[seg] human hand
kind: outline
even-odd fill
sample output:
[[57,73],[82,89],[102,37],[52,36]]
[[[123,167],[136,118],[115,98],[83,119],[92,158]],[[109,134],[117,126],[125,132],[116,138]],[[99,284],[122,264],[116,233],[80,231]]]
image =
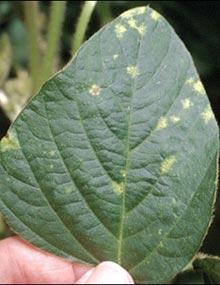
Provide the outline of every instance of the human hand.
[[88,267],[74,263],[74,264],[52,255],[38,250],[17,237],[12,237],[4,240],[0,241],[0,284],[55,284],[129,284],[133,284],[133,281],[129,274],[121,267],[115,263],[111,262],[103,262],[95,267]]

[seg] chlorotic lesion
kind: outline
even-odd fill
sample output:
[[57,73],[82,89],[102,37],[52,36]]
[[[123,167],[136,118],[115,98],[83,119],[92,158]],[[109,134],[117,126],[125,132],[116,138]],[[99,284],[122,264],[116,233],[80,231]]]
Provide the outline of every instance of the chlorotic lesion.
[[209,121],[214,119],[214,115],[210,106],[209,104],[201,114],[202,117],[206,125],[207,124],[208,124]]
[[115,30],[116,36],[118,39],[122,39],[124,35],[124,34],[127,30],[125,26],[119,23],[118,22],[115,26]]
[[114,54],[113,57],[114,61],[115,60],[120,56],[118,54]]
[[156,11],[154,9],[151,13],[151,17],[154,21],[158,21],[161,17],[161,15]]
[[123,193],[124,191],[124,183],[123,182],[119,183],[118,183],[114,181],[113,180],[112,184],[114,191],[119,195]]
[[200,80],[198,80],[194,82],[193,85],[193,89],[200,94],[205,94],[205,90],[203,86],[203,85]]
[[138,25],[136,20],[134,18],[130,18],[128,21],[128,25],[132,28],[136,30],[137,30],[138,33],[142,36],[144,35],[146,31],[146,27],[143,23],[139,25]]
[[181,118],[175,115],[174,115],[170,116],[170,118],[171,122],[175,124],[179,122],[180,122],[181,119],[179,119]]
[[4,152],[12,150],[20,149],[20,145],[16,134],[14,131],[10,130],[6,136],[2,139],[0,143],[2,153],[3,152]]
[[166,117],[161,117],[159,120],[155,129],[156,131],[159,130],[166,128],[167,128],[168,125],[168,121]]
[[136,27],[136,29],[141,36],[145,36],[144,35],[146,32],[146,26],[144,24],[140,24],[140,25]]
[[73,192],[74,190],[72,186],[69,186],[65,188],[64,191],[65,194],[69,194]]
[[95,84],[94,84],[89,88],[89,92],[92,96],[96,96],[100,95],[101,89],[99,85]]
[[133,17],[128,20],[128,25],[132,28],[136,28],[137,26],[137,22]]
[[54,156],[56,152],[54,150],[50,150],[52,151],[49,151],[49,155],[52,156]]
[[205,90],[203,85],[201,81],[197,78],[190,77],[191,78],[189,78],[186,80],[186,84],[191,86],[193,90],[199,94],[203,95],[205,94]]
[[161,174],[163,174],[168,173],[171,169],[173,165],[176,161],[176,157],[173,155],[170,156],[166,158],[165,159],[161,164],[160,169]]
[[130,65],[130,66],[127,67],[127,74],[131,76],[132,78],[136,78],[139,74],[139,71],[137,67],[135,66]]
[[194,79],[195,78],[191,77],[186,80],[186,84],[189,85],[193,84],[194,80]]
[[192,101],[188,98],[181,100],[181,104],[182,102],[183,109],[188,109],[194,105]]

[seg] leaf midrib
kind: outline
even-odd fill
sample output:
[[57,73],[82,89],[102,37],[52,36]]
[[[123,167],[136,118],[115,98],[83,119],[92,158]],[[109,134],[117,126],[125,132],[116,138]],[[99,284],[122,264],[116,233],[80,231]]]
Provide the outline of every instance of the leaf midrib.
[[[125,199],[127,183],[128,172],[129,166],[130,146],[130,138],[131,120],[131,116],[133,108],[133,104],[132,104],[134,97],[136,86],[136,78],[134,78],[133,83],[131,87],[131,91],[132,93],[129,106],[130,106],[129,112],[128,115],[128,127],[126,144],[125,155],[126,159],[125,162],[125,176],[123,184],[122,202],[121,211],[121,218],[119,226],[118,245],[117,263],[122,265],[122,247],[124,231],[125,213],[126,215],[125,208]],[[144,41],[144,36],[140,38],[138,50],[137,54],[136,65],[135,65],[138,69],[139,62],[139,58],[141,50],[142,45]],[[143,23],[146,23],[147,17],[146,15],[145,22]]]

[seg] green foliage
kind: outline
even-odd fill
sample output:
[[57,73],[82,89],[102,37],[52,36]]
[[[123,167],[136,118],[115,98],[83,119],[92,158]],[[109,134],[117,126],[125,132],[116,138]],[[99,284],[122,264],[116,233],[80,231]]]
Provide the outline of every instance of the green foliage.
[[[11,62],[11,56],[12,58],[11,51],[11,47],[9,39],[7,35],[6,34],[0,37],[0,88],[1,88],[3,83],[7,77],[10,70]],[[0,102],[1,104],[1,99]]]
[[48,25],[47,44],[47,49],[42,67],[42,72],[41,79],[39,85],[39,87],[41,87],[43,83],[47,80],[49,76],[51,76],[53,69],[54,59],[56,58],[56,54],[58,49],[58,45],[60,37],[62,25],[64,18],[66,2],[64,1],[52,1],[51,5],[49,27]]
[[218,257],[214,257],[202,255],[203,256],[199,256],[194,262],[193,265],[195,269],[195,270],[203,272],[206,274],[209,281],[209,284],[220,284],[220,258]]
[[216,173],[218,150],[218,128],[207,97],[188,51],[165,19],[152,9],[142,7],[128,11],[102,29],[83,45],[72,62],[64,69],[48,81],[18,117],[1,143],[0,162],[0,209],[15,232],[34,244],[46,250],[74,261],[92,264],[96,264],[104,260],[111,260],[119,263],[129,271],[138,283],[158,283],[167,282],[186,266],[200,247],[210,222],[216,190]]
[[72,54],[75,54],[76,52],[82,44],[85,38],[85,34],[87,29],[88,24],[97,1],[85,1],[85,2],[77,24],[75,33],[73,38],[72,47]]
[[173,284],[206,284],[204,278],[203,274],[200,272],[196,272],[192,270],[191,270],[180,273],[177,277],[176,277],[172,283]]

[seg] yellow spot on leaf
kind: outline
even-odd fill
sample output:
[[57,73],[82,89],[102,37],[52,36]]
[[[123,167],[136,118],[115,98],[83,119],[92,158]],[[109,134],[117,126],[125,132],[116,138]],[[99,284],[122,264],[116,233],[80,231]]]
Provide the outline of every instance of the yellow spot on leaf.
[[165,117],[161,117],[158,122],[156,128],[156,130],[158,130],[166,128],[168,125],[167,118]]
[[125,177],[126,175],[126,174],[125,170],[122,170],[121,173],[122,177]]
[[116,37],[120,39],[123,38],[124,33],[127,31],[127,30],[124,25],[120,24],[116,24],[115,27],[115,29]]
[[200,80],[196,80],[198,81],[194,82],[193,87],[193,89],[197,92],[201,94],[205,94],[205,90]]
[[194,80],[193,77],[190,77],[190,78],[186,80],[186,84],[190,84],[189,85],[193,84]]
[[73,187],[70,186],[64,189],[65,194],[71,194],[69,193],[73,192],[74,188],[73,190]]
[[140,24],[142,25],[136,27],[136,28],[138,32],[141,36],[145,36],[144,35],[146,31],[146,26],[144,24]]
[[0,143],[2,153],[3,152],[13,150],[19,149],[20,147],[20,145],[16,135],[13,131],[10,130],[6,136],[2,139]]
[[123,18],[128,18],[132,17],[136,15],[140,15],[145,13],[147,8],[148,7],[140,7],[132,9],[131,9],[125,12],[120,16]]
[[188,109],[195,104],[192,103],[194,102],[190,102],[192,101],[188,98],[187,98],[183,100],[181,100],[181,101],[183,108],[184,109]]
[[131,65],[127,67],[127,74],[131,76],[132,78],[136,78],[139,74],[138,68],[135,66],[134,66]]
[[172,156],[167,157],[161,164],[160,169],[161,174],[163,174],[168,173],[170,169],[171,169],[173,165],[176,161],[176,157],[172,155]]
[[49,170],[50,168],[52,170],[54,167],[53,163],[52,165],[51,163],[49,166]]
[[113,187],[114,191],[118,194],[122,194],[124,191],[124,184],[122,183],[112,182]]
[[211,120],[215,118],[210,106],[211,105],[208,105],[205,110],[201,113],[201,115],[206,124]]
[[175,206],[177,203],[177,202],[175,198],[172,198],[172,201]]
[[50,156],[54,156],[55,155],[55,151],[53,150],[52,149],[49,153]]
[[118,54],[114,54],[113,57],[114,61],[115,60],[120,56]]
[[137,26],[137,22],[134,18],[130,18],[128,21],[129,26],[133,28],[136,28]]
[[90,87],[89,92],[92,96],[98,96],[99,95],[101,90],[100,86],[99,86],[95,84],[94,84]]
[[180,119],[178,116],[175,115],[174,115],[170,116],[170,118],[171,122],[176,123],[177,123],[181,120]]
[[132,28],[136,29],[141,36],[143,36],[145,34],[146,30],[146,26],[143,24],[142,23],[139,27],[137,24],[137,22],[134,18],[130,18],[128,21],[128,25]]
[[157,11],[153,10],[151,13],[151,18],[156,21],[158,21],[161,16]]

